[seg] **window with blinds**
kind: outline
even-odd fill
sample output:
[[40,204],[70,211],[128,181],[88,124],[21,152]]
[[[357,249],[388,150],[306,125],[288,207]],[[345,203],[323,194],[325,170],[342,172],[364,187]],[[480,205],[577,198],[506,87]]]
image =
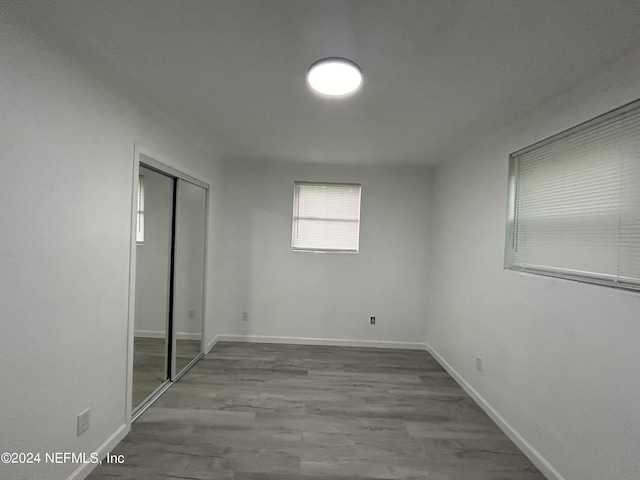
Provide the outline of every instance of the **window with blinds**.
[[631,289],[640,290],[640,100],[510,155],[509,217],[508,221],[505,264],[506,268],[521,270]]
[[359,246],[360,205],[361,191],[361,186],[356,184],[311,183],[307,182],[295,182],[294,187],[293,217],[292,228],[292,250],[297,251],[332,252],[342,252],[357,253]]
[[139,175],[138,182],[138,191],[137,214],[136,239],[136,244],[144,244],[144,228],[145,198],[144,179],[144,175]]

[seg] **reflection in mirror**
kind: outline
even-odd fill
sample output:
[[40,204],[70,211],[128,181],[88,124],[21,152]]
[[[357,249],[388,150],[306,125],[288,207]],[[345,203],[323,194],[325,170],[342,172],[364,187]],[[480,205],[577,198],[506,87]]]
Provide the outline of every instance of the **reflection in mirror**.
[[168,343],[168,321],[170,258],[172,224],[173,214],[173,180],[169,177],[146,168],[140,165],[140,194],[138,200],[138,222],[136,236],[136,281],[132,405],[134,409],[138,406],[168,379],[167,347]]
[[177,375],[188,366],[201,353],[202,347],[204,284],[206,211],[207,193],[205,189],[178,178],[177,193],[177,205],[176,256],[174,276],[174,321],[176,362],[175,371]]

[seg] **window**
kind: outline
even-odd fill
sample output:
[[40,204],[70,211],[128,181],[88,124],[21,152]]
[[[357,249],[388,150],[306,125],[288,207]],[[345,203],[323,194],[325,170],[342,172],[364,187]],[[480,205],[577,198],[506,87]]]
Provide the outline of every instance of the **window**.
[[144,244],[144,201],[145,197],[144,182],[144,176],[139,174],[138,183],[138,191],[137,214],[136,244]]
[[294,197],[292,231],[292,250],[296,251],[343,252],[357,253],[359,246],[359,231],[361,186],[356,184],[342,184],[295,182],[294,189]]
[[640,101],[637,101],[510,155],[509,211],[505,263],[506,268],[556,276],[640,291]]

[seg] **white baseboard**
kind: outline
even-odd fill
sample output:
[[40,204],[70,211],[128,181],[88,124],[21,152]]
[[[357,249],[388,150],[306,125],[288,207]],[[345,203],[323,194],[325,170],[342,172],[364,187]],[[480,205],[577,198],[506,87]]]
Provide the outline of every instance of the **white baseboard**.
[[[542,455],[491,406],[437,351],[428,343],[396,342],[388,341],[354,340],[317,338],[222,334],[214,337],[206,346],[205,355],[209,353],[217,343],[222,341],[260,343],[272,343],[310,345],[341,346],[389,348],[427,350],[440,364],[498,426],[520,449],[549,480],[566,480]],[[122,436],[110,444],[109,440],[104,444],[110,446],[99,449],[101,457],[105,455],[125,436],[126,432]],[[86,467],[80,467],[68,480],[82,480],[91,470],[94,465],[89,465],[89,469],[81,476],[77,476],[79,471]],[[144,331],[140,336],[147,336]],[[113,439],[120,430],[111,437]]]
[[[123,424],[94,452],[97,453],[101,461],[123,440],[130,430],[130,425]],[[68,478],[67,480],[82,480],[86,478],[97,465],[98,464],[84,463],[77,468]]]
[[520,449],[549,480],[566,480],[544,457],[489,404],[440,354],[432,348],[430,344],[425,343],[424,347],[472,398],[498,426]]
[[260,343],[300,344],[307,345],[342,346],[365,347],[407,349],[413,349],[424,350],[426,346],[422,343],[396,342],[392,341],[353,340],[345,339],[334,339],[295,337],[268,336],[250,335],[241,335],[221,334],[216,337],[215,342],[222,341]]
[[219,336],[215,336],[206,346],[204,351],[204,355],[206,355],[212,350],[215,345],[219,340]]
[[[150,338],[166,338],[166,332],[160,331],[141,330],[137,330],[133,333],[135,337]],[[202,335],[195,333],[185,333],[177,332],[176,338],[180,340],[200,340]]]

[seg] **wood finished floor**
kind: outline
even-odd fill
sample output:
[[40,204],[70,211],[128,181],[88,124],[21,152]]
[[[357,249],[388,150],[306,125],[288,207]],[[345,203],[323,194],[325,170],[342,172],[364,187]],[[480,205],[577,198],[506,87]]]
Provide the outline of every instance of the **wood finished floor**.
[[134,344],[133,381],[132,404],[134,407],[138,405],[167,379],[167,375],[165,362],[166,350],[166,340],[162,338],[155,338],[135,337]]
[[[134,337],[134,348],[132,406],[137,406],[159,387],[168,377],[166,362],[166,339],[162,338]],[[193,340],[177,339],[176,344],[177,351],[176,362],[176,368],[178,372],[186,367],[200,352],[201,344],[199,340]]]
[[419,351],[361,348],[232,343],[218,343],[210,354],[203,359],[134,423],[130,434],[112,453],[125,455],[124,465],[102,464],[89,476],[90,480],[134,479],[139,480],[164,479],[308,480],[385,479],[474,480],[545,480],[543,476],[428,353]]

